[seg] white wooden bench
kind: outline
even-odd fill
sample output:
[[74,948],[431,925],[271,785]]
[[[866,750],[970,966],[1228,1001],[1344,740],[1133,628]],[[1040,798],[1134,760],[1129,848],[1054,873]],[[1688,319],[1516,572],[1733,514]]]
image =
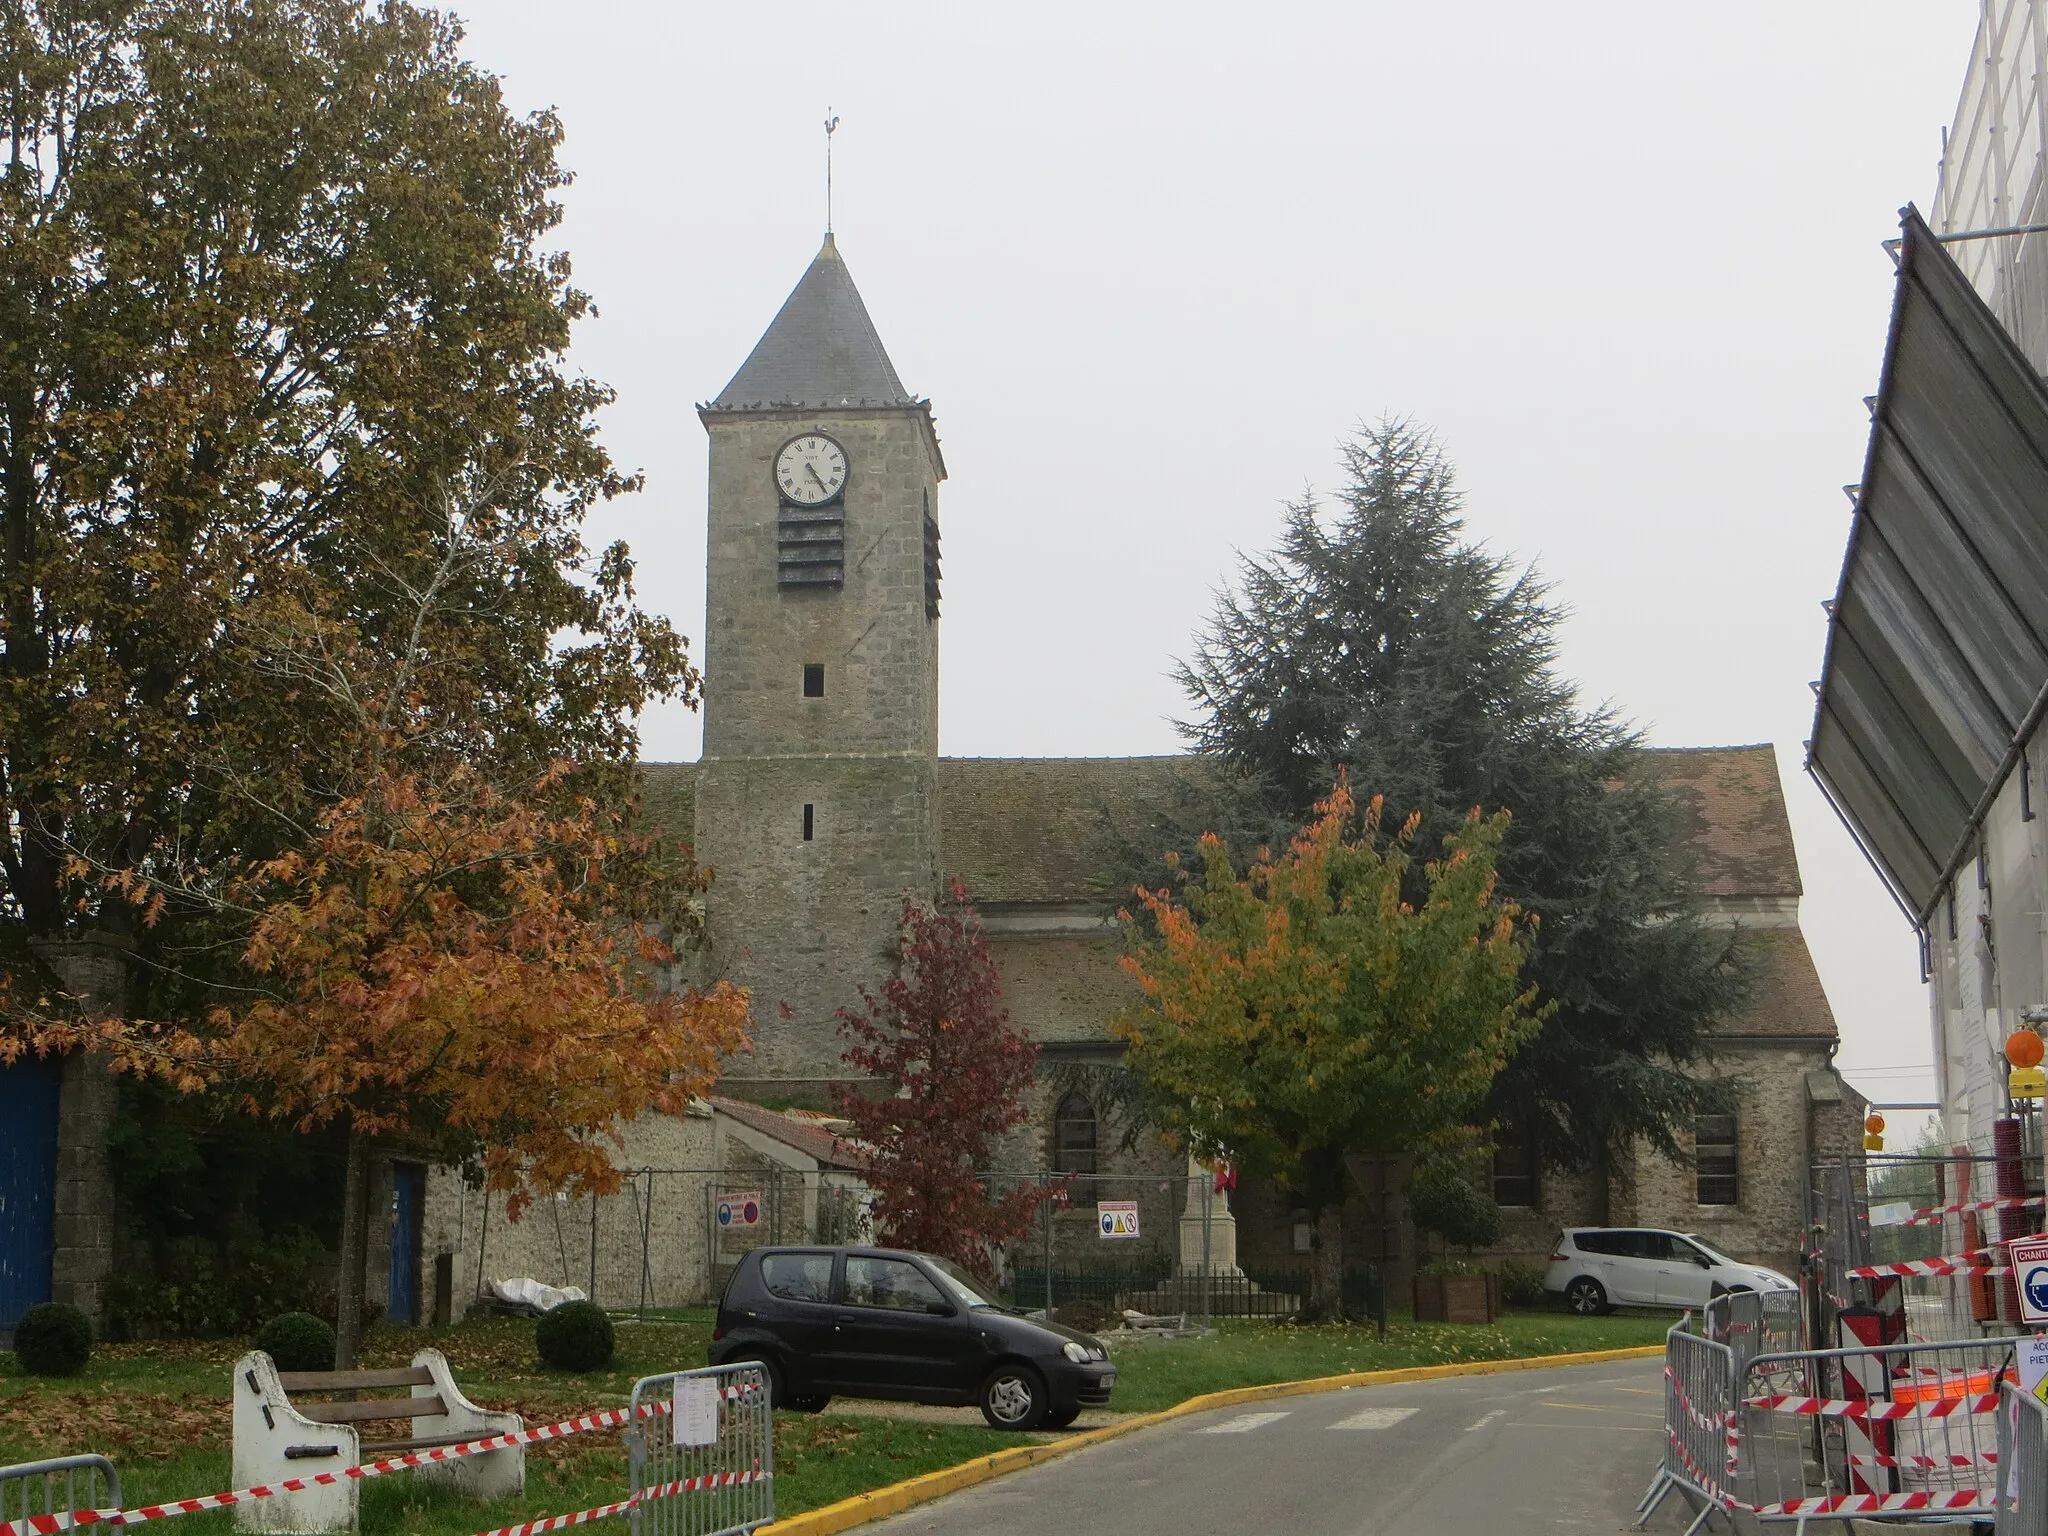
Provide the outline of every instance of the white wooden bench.
[[[458,1390],[444,1357],[436,1350],[421,1350],[408,1368],[319,1372],[279,1372],[268,1354],[254,1350],[237,1361],[231,1383],[233,1406],[233,1487],[269,1485],[417,1450],[455,1444],[524,1428],[519,1414],[480,1409]],[[237,1529],[257,1533],[328,1533],[356,1531],[361,1479],[343,1478],[332,1484],[235,1505]],[[524,1490],[523,1446],[420,1466],[413,1474],[481,1499],[519,1496]],[[410,1433],[402,1438],[365,1443],[357,1424],[409,1420]],[[335,1392],[351,1394],[348,1400],[314,1400]],[[405,1396],[371,1396],[396,1389],[405,1389]]]

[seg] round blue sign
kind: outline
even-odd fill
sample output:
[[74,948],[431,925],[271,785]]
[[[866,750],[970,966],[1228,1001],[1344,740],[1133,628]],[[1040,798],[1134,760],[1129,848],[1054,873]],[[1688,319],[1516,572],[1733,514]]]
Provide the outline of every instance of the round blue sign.
[[2026,1299],[2033,1308],[2040,1311],[2048,1311],[2048,1264],[2035,1264],[2026,1271],[2022,1281]]

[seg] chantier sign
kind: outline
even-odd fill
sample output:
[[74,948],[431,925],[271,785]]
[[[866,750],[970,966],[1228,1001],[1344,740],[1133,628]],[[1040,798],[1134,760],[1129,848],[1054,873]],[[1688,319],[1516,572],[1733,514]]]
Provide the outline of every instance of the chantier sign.
[[2048,1326],[2048,1237],[2014,1239],[2009,1245],[2009,1260],[2015,1279],[2023,1322],[2034,1327]]

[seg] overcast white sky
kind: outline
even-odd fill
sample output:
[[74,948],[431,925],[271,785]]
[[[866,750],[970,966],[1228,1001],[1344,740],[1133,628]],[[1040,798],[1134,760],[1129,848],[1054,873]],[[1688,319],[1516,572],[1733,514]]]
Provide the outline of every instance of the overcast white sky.
[[[1800,771],[1823,635],[1866,435],[1892,284],[1881,244],[1909,199],[1926,207],[1977,21],[1975,0],[1725,0],[1713,6],[1352,0],[1339,4],[678,4],[671,0],[467,0],[471,57],[504,76],[516,108],[558,107],[576,173],[563,239],[603,314],[579,333],[574,361],[621,391],[603,434],[620,464],[647,471],[648,487],[601,518],[641,556],[643,596],[694,638],[703,632],[705,439],[692,409],[732,375],[815,251],[823,225],[822,118],[837,110],[838,241],[906,385],[932,398],[947,457],[942,751],[957,755],[1103,755],[1175,751],[1178,695],[1167,675],[1239,551],[1271,543],[1283,499],[1335,479],[1333,442],[1360,418],[1404,413],[1436,427],[1463,470],[1471,534],[1539,565],[1571,607],[1564,661],[1591,699],[1613,699],[1662,746],[1776,742],[1806,879],[1804,922],[1844,1036],[1843,1063],[1876,1099],[1931,1097],[1926,1011],[1910,931]],[[695,757],[697,719],[673,708],[644,722],[649,758]]]

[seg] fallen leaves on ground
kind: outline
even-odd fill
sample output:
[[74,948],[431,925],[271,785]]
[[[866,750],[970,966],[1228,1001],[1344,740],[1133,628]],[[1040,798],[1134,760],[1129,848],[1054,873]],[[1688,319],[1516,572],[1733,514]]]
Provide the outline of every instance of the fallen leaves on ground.
[[102,1453],[118,1459],[168,1460],[191,1449],[226,1448],[231,1433],[226,1404],[216,1405],[195,1398],[111,1388],[88,1394],[33,1389],[0,1402],[0,1440],[32,1446],[49,1454]]

